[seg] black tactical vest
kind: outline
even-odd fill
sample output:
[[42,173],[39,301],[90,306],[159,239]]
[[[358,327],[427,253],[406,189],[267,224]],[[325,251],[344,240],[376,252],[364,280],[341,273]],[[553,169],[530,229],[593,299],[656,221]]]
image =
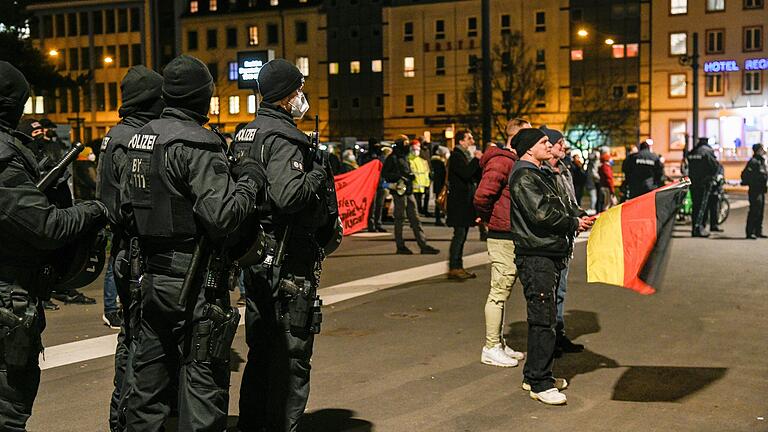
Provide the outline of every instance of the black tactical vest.
[[184,185],[186,179],[172,179],[166,166],[167,147],[176,143],[221,150],[221,139],[213,132],[203,128],[191,121],[161,118],[150,122],[139,130],[129,141],[126,165],[130,200],[138,233],[144,239],[169,240],[173,239],[184,240],[194,237],[198,231],[194,218],[193,203],[190,198],[184,195],[175,185]]
[[127,144],[139,128],[130,126],[120,123],[110,129],[109,133],[105,136],[102,142],[97,172],[96,198],[105,204],[109,212],[110,220],[114,221],[119,205],[118,201],[120,186],[120,176],[125,166],[116,167],[113,163],[114,161],[113,155],[117,152],[127,153]]

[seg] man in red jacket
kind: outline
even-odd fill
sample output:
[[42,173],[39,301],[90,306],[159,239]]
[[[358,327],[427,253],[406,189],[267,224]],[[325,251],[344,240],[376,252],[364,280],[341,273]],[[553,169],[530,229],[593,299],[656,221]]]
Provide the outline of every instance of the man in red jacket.
[[[486,335],[486,343],[482,350],[481,363],[502,367],[514,367],[524,358],[524,354],[506,346],[502,338],[504,307],[517,276],[517,270],[514,262],[515,252],[510,230],[510,195],[507,181],[518,156],[511,149],[489,146],[480,162],[483,171],[481,180],[474,196],[474,203],[478,216],[488,227],[487,249],[491,262],[491,284],[485,307]],[[512,119],[508,124],[507,131],[510,139],[521,129],[531,127],[530,123],[522,119]]]

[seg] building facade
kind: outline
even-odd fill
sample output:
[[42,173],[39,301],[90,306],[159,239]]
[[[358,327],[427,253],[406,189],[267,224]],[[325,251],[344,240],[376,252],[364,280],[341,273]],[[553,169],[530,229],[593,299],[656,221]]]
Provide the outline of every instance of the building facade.
[[[457,129],[468,127],[479,133],[480,122],[481,6],[480,0],[446,1],[394,1],[383,9],[384,33],[384,135],[390,137],[401,133],[419,136],[429,136],[432,141],[440,141]],[[506,101],[527,98],[528,116],[534,122],[560,128],[565,124],[569,102],[568,87],[569,80],[567,51],[560,48],[568,45],[567,31],[568,25],[567,1],[552,0],[536,2],[516,0],[492,0],[490,4],[491,42],[494,90],[493,94],[495,117],[492,127],[494,140],[503,137],[504,113],[515,107],[505,105]],[[530,72],[543,82],[543,86],[535,90],[514,89],[509,80],[515,72],[514,63],[528,63],[532,68]]]
[[651,134],[654,139],[656,151],[666,156],[668,165],[676,174],[686,145],[690,146],[693,133],[692,87],[693,79],[691,67],[680,63],[681,56],[692,56],[693,34],[698,34],[699,74],[699,109],[698,128],[699,136],[709,138],[709,142],[717,150],[726,169],[726,177],[737,180],[745,162],[751,155],[751,146],[756,143],[768,144],[768,95],[766,78],[768,67],[766,28],[768,13],[764,0],[671,0],[667,2],[654,2],[652,24],[652,77]]
[[295,63],[305,76],[304,92],[310,104],[310,109],[298,124],[299,128],[307,132],[313,131],[315,114],[319,116],[321,137],[328,138],[327,70],[324,63],[326,56],[326,44],[324,16],[321,12],[321,1],[284,0],[227,2],[214,0],[194,1],[187,2],[187,9],[181,18],[181,51],[200,59],[207,64],[215,80],[216,88],[209,113],[210,121],[224,132],[232,133],[238,124],[253,121],[259,100],[254,91],[249,89],[239,89],[237,79],[238,71],[237,52],[271,50],[276,58],[283,58]]
[[65,130],[71,130],[70,139],[89,143],[104,136],[107,130],[119,120],[117,110],[120,104],[119,84],[127,70],[134,65],[142,64],[152,68],[159,68],[176,55],[172,37],[161,38],[157,29],[159,12],[165,12],[163,26],[174,28],[174,2],[146,0],[117,0],[99,1],[85,0],[77,2],[57,1],[34,2],[27,8],[33,15],[30,32],[34,45],[49,57],[61,73],[75,80],[77,85],[67,88],[59,88],[52,94],[35,94],[28,103],[24,113],[37,117],[47,117]]

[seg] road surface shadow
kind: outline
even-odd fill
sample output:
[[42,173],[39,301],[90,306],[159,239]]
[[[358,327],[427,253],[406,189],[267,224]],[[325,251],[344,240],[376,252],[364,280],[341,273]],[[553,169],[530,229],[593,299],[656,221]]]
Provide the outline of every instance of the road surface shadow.
[[619,401],[642,402],[675,402],[701,390],[724,377],[728,369],[724,368],[690,367],[655,366],[630,366],[626,372],[622,375],[614,387],[612,400]]
[[[369,432],[373,431],[373,423],[366,420],[355,418],[356,413],[353,410],[334,408],[332,409],[323,409],[316,411],[305,413],[299,422],[298,429],[299,432]],[[227,432],[240,432],[240,430],[236,427],[239,417],[229,415],[227,423],[228,427]]]

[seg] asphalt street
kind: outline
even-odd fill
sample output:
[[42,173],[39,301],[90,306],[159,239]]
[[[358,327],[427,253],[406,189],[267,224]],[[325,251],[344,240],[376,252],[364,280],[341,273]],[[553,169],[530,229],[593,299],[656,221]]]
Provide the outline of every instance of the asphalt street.
[[[569,379],[568,406],[550,407],[534,401],[521,389],[522,365],[508,370],[484,365],[479,361],[484,339],[483,308],[489,285],[489,266],[476,266],[477,280],[451,282],[441,275],[398,285],[398,276],[392,276],[394,287],[336,303],[324,308],[323,331],[316,341],[312,375],[312,393],[301,431],[565,431],[768,431],[768,319],[768,304],[765,300],[768,240],[744,240],[745,209],[733,210],[723,232],[708,239],[690,239],[688,226],[678,226],[665,279],[655,296],[641,296],[624,288],[586,283],[585,243],[578,244],[569,279],[566,325],[570,337],[587,346],[585,353],[568,354],[555,362],[555,375]],[[108,400],[112,382],[112,358],[102,357],[43,370],[42,382],[29,429],[34,432],[55,431],[107,431]],[[350,237],[325,264],[323,288],[418,267],[447,260],[450,228],[426,227],[432,243],[443,251],[438,256],[397,256],[391,235],[376,237]],[[67,305],[49,315],[43,343],[51,347],[115,333],[101,324],[101,280],[83,291],[100,299],[95,306]],[[515,285],[508,308],[505,335],[508,345],[524,351],[526,343],[525,309],[519,283]],[[242,327],[234,343],[230,406],[231,424],[236,423],[238,394],[246,349]],[[465,251],[468,256],[486,250],[473,229]]]

